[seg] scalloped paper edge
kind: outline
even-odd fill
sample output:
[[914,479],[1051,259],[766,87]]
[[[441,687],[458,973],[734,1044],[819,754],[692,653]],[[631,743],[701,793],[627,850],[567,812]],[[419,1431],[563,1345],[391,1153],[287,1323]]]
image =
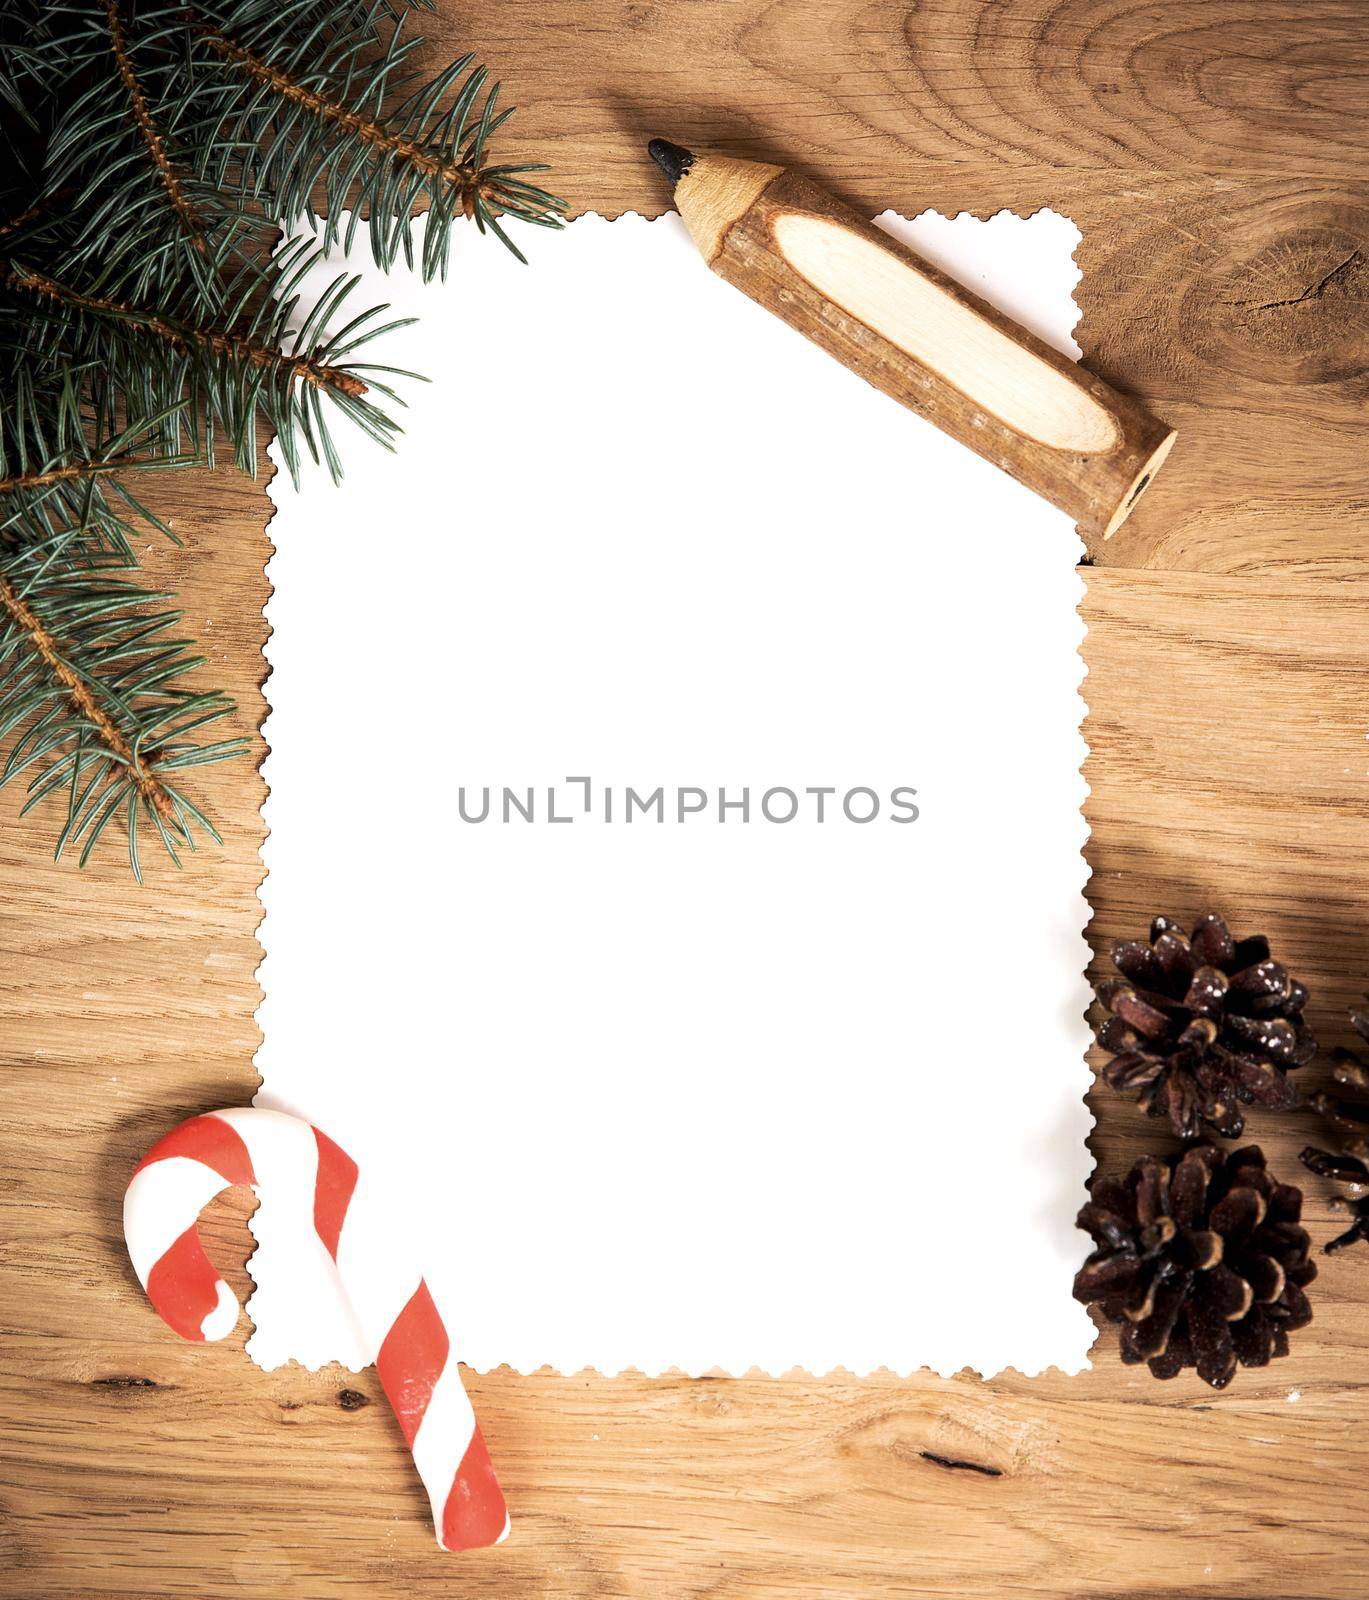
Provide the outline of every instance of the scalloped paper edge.
[[[590,1365],[564,1370],[548,1362],[520,1366],[505,1361],[486,1367],[461,1366],[483,1378],[508,1372],[521,1378],[558,1377],[636,1378],[650,1382],[719,1380],[788,1382],[905,1381],[924,1375],[944,1380],[976,1379],[984,1383],[1011,1376],[1031,1381],[1052,1375],[1068,1378],[1093,1369],[1092,1357],[1105,1337],[1104,1330],[1095,1326],[1095,1336],[1079,1368],[1072,1371],[1053,1362],[1029,1371],[1009,1363],[985,1373],[967,1364],[951,1369],[922,1363],[900,1371],[883,1364],[863,1370],[836,1365],[819,1372],[795,1365],[776,1372],[755,1364],[737,1373],[718,1366],[691,1371],[674,1364],[651,1369],[630,1365],[609,1372]],[[259,769],[265,787],[260,812],[264,831],[258,857],[263,871],[255,891],[261,911],[255,932],[262,957],[253,975],[258,977],[266,957],[263,935],[267,913],[261,890],[270,872],[271,747],[269,729],[273,711],[268,688],[274,667],[271,645],[275,631],[270,612],[276,591],[270,571],[277,552],[269,531],[281,507],[274,488],[278,475],[285,470],[274,437],[266,452],[272,469],[264,484],[271,507],[263,531],[272,548],[262,568],[268,595],[261,611],[266,628],[261,654],[267,668],[260,687],[265,710],[257,729],[266,748]],[[1092,753],[1083,729],[1091,711],[1083,691],[1089,669],[1084,654],[1089,631],[1082,608],[1087,592],[1086,561],[1076,569],[1080,591],[1074,609],[1082,630],[1078,647],[1079,671],[1074,690],[1080,709],[1076,727],[1085,751],[1078,772],[1082,785],[1079,891],[1088,913],[1080,930],[1085,959],[1080,976],[1085,985],[1091,954],[1087,935],[1095,914],[1087,890],[1093,874],[1085,853],[1092,834],[1085,809],[1092,792],[1084,771]],[[953,215],[929,207],[911,217],[888,207],[871,220],[878,226],[890,221],[914,222],[933,216],[949,223],[961,220],[1030,222],[1035,216],[1050,215],[1070,224],[1076,235],[1069,257],[1075,273],[1068,299],[1075,313],[1069,327],[1073,360],[1086,354],[1075,336],[1086,318],[1077,296],[1084,275],[1077,258],[1084,236],[1072,217],[1042,204],[1025,213],[1004,206],[990,212],[965,207]],[[255,1210],[246,1222],[255,1246],[245,1265],[255,1287],[242,1306],[251,1329],[245,1347],[254,1364],[266,1371],[295,1367],[315,1374],[330,1368],[359,1374],[372,1364],[329,1360],[313,1364],[274,1350],[255,1318],[256,1280],[250,1270],[260,1243]],[[1083,1143],[1091,1157],[1098,1124],[1088,1100],[1095,1080],[1086,1057],[1094,1037],[1086,1019],[1092,993],[1080,1011],[1079,1100],[1087,1109],[1090,1126]],[[630,208],[618,213],[581,212],[565,225],[653,225],[674,214],[668,211],[651,215]],[[258,1081],[254,1104],[270,1093],[256,1060],[260,1045],[252,1058]],[[259,1005],[253,1013],[260,1034]]]

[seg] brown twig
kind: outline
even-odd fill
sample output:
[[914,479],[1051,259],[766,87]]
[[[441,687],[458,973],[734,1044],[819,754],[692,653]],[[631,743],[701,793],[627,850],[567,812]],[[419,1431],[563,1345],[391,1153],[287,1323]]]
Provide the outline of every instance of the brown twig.
[[16,490],[42,488],[55,483],[97,475],[102,473],[153,464],[153,458],[124,454],[96,460],[83,460],[41,472],[23,473],[0,479],[0,495]]
[[14,625],[27,637],[29,644],[64,688],[72,704],[94,729],[109,751],[127,766],[138,793],[162,820],[178,828],[182,826],[173,801],[158,778],[139,763],[129,743],[117,726],[99,704],[86,682],[62,657],[56,641],[6,577],[0,576],[0,606]]
[[353,374],[318,361],[308,355],[289,356],[273,346],[252,338],[182,324],[111,298],[84,294],[33,270],[13,263],[6,277],[12,285],[77,308],[117,316],[160,337],[180,350],[196,345],[224,355],[239,356],[260,367],[287,370],[294,376],[319,388],[336,390],[357,399],[366,394],[367,385]]
[[43,212],[47,202],[40,199],[0,225],[0,236],[19,230]]
[[201,222],[169,158],[148,107],[128,54],[119,0],[106,0],[111,46],[120,78],[128,95],[132,117],[147,146],[172,206],[191,236],[195,248],[202,254],[206,249]]
[[372,119],[350,110],[299,83],[198,18],[188,6],[187,18],[205,44],[219,56],[242,69],[254,81],[271,88],[285,100],[343,128],[365,142],[426,173],[456,186],[461,194],[464,214],[469,218],[473,214],[476,198],[493,207],[497,205],[493,189],[468,163],[445,160],[419,144],[391,132]]
[[55,206],[70,198],[75,192],[75,184],[65,184],[52,193],[39,196],[34,202],[13,216],[0,223],[0,237],[20,230]]

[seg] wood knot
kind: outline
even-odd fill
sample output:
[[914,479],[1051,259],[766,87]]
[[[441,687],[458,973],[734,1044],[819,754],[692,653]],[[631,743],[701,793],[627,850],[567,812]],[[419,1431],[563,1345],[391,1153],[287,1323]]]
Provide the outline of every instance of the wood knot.
[[1273,383],[1307,385],[1357,378],[1369,370],[1369,214],[1349,207],[1322,208],[1320,217],[1305,212],[1302,219],[1259,241],[1250,241],[1222,268],[1215,281],[1209,277],[1187,296],[1186,320],[1191,317],[1199,353],[1226,370]]
[[348,1412],[353,1412],[364,1408],[370,1404],[369,1397],[362,1392],[351,1388],[343,1388],[338,1392],[337,1401],[340,1408]]

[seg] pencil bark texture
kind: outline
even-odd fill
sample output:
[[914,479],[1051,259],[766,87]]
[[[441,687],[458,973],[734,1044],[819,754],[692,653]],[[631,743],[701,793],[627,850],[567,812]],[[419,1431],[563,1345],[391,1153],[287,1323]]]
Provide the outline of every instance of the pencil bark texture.
[[797,173],[757,164],[702,156],[685,173],[675,191],[680,213],[713,270],[881,389],[1073,516],[1086,539],[1107,538],[1120,525],[1168,453],[1176,435],[1135,401],[1083,369]]

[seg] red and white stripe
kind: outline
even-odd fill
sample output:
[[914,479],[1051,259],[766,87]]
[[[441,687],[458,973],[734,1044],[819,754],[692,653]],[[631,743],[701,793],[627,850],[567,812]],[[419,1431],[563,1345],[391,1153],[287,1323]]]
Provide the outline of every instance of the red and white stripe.
[[306,1183],[313,1190],[313,1247],[326,1251],[352,1313],[362,1348],[371,1356],[430,1497],[439,1546],[453,1551],[495,1544],[507,1535],[509,1524],[503,1497],[438,1310],[378,1194],[368,1194],[367,1178],[340,1147],[303,1119],[263,1108],[245,1107],[193,1117],[162,1138],[145,1156],[130,1181],[124,1204],[125,1237],[133,1266],[157,1313],[181,1336],[190,1340],[223,1339],[237,1323],[240,1306],[201,1248],[198,1215],[214,1196],[235,1184],[256,1188],[264,1204]]

